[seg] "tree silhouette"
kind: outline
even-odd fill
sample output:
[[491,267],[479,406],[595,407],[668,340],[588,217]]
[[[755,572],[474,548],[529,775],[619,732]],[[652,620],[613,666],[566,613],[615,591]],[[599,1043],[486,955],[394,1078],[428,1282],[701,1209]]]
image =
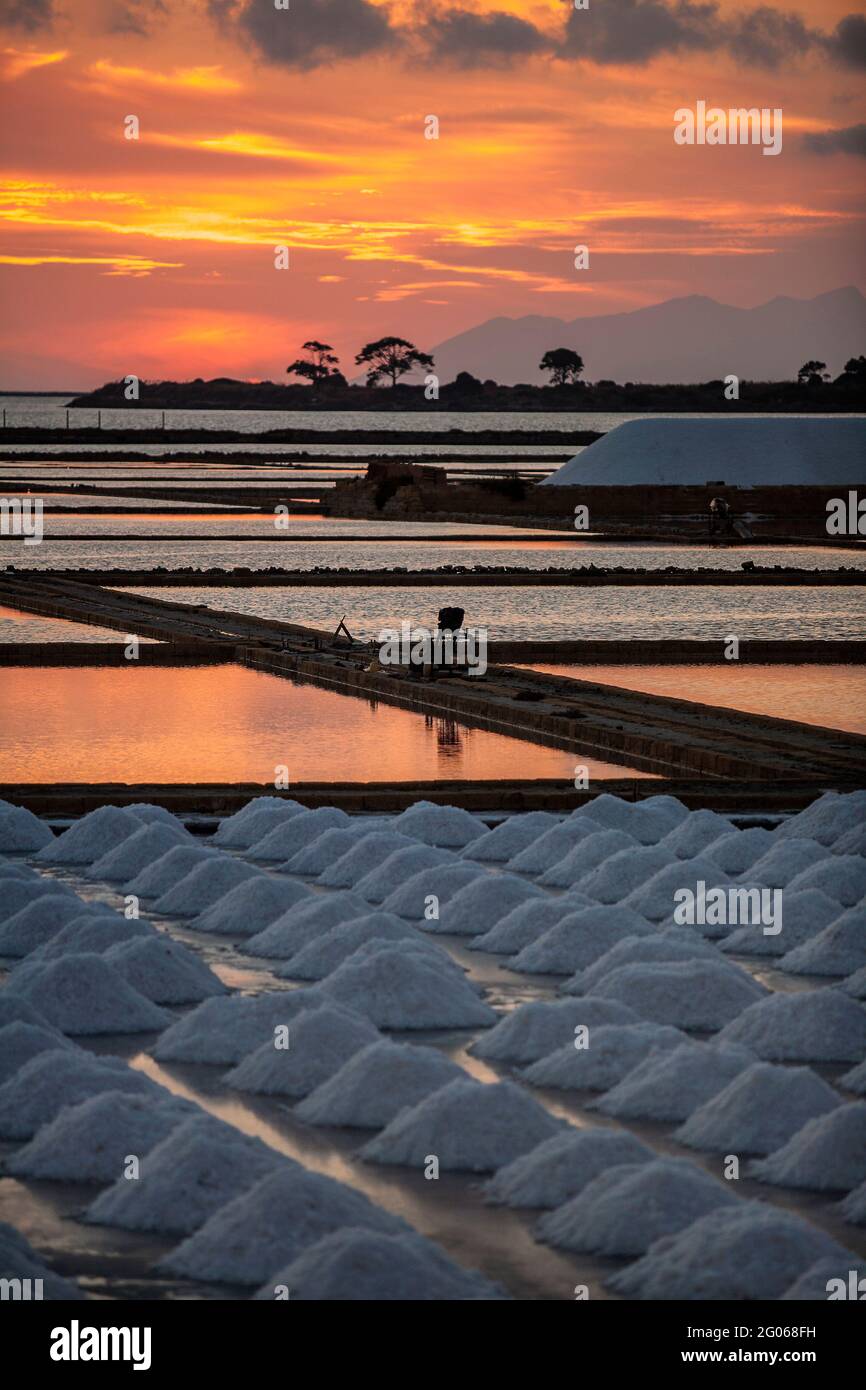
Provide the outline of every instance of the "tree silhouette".
[[583,360],[579,354],[567,348],[558,348],[546,352],[539,365],[540,370],[551,372],[551,384],[555,386],[563,386],[570,383],[576,383],[584,369]]
[[850,359],[845,363],[843,376],[858,382],[862,382],[866,381],[866,356],[861,355]]
[[367,386],[377,386],[382,379],[390,379],[392,387],[396,386],[399,377],[408,373],[416,366],[432,367],[434,363],[433,357],[419,350],[411,343],[397,337],[386,337],[366,345],[355,357],[356,364],[368,366],[367,379]]
[[340,375],[337,366],[339,359],[335,354],[332,347],[314,340],[310,340],[302,344],[302,348],[309,356],[298,359],[287,367],[287,373],[307,378],[315,386],[329,377]]
[[826,363],[814,360],[809,360],[801,367],[798,373],[798,381],[801,385],[810,386],[819,384],[829,379]]

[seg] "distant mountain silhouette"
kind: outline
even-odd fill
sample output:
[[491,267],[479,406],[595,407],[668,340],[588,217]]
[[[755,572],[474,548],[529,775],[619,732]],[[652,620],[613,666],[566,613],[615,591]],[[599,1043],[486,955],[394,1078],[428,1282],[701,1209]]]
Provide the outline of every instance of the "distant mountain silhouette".
[[495,318],[443,342],[433,349],[436,373],[442,381],[450,381],[461,370],[505,384],[546,382],[548,377],[537,369],[545,350],[560,347],[571,347],[584,357],[586,381],[696,383],[735,374],[742,379],[776,381],[794,378],[802,364],[811,358],[827,362],[831,375],[838,376],[848,358],[866,352],[866,300],[856,287],[846,287],[803,300],[781,296],[753,309],[734,308],[704,296],[683,297],[626,313],[579,318],[569,321],[553,317]]

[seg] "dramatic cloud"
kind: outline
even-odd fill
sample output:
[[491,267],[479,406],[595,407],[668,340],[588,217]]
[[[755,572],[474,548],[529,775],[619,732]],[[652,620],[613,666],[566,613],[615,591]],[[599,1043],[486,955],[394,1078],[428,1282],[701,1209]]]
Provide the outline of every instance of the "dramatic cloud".
[[716,3],[698,4],[685,0],[669,5],[660,0],[606,0],[584,11],[572,10],[568,17],[561,52],[562,56],[578,59],[585,58],[601,64],[644,64],[659,54],[690,50],[710,49],[718,45],[721,31]]
[[798,15],[785,13],[765,6],[737,17],[727,28],[726,45],[740,62],[772,68],[779,67],[782,63],[801,56],[821,42],[822,37],[817,31],[809,29]]
[[156,21],[167,16],[167,8],[163,0],[111,0],[105,8],[105,26],[108,32],[146,36],[152,32]]
[[842,65],[860,69],[866,68],[866,17],[852,13],[841,20],[833,34],[826,39],[826,46],[832,58]]
[[866,158],[866,123],[824,132],[805,134],[803,143],[806,149],[812,153],[820,155],[846,154]]
[[423,26],[420,32],[432,60],[462,67],[498,66],[547,50],[551,47],[550,41],[532,24],[508,13],[497,11],[481,14],[456,8],[450,8],[434,14]]
[[373,53],[390,47],[396,39],[385,12],[364,0],[306,0],[287,9],[275,9],[274,0],[254,0],[239,9],[223,0],[208,0],[210,13],[220,22],[235,22],[241,34],[266,61],[291,68],[309,69]]
[[53,0],[0,0],[0,26],[16,27],[31,31],[50,24],[54,17]]

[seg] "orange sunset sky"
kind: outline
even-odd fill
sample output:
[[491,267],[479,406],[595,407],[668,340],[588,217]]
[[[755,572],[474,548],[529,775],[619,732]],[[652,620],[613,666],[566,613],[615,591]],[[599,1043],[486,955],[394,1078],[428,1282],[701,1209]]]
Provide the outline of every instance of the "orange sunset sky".
[[[408,337],[425,349],[496,314],[576,316],[620,311],[695,292],[747,307],[781,294],[806,297],[850,283],[866,290],[863,248],[865,22],[849,0],[784,0],[762,6],[725,0],[589,0],[589,10],[575,11],[570,0],[468,0],[458,3],[385,3],[381,0],[294,0],[281,12],[271,0],[0,0],[0,58],[4,84],[0,380],[2,389],[82,388],[132,372],[148,378],[225,375],[285,380],[285,367],[310,335],[334,344],[350,377],[359,345],[387,333]],[[782,107],[785,147],[776,159],[752,147],[680,147],[673,142],[673,112],[700,99],[717,106]],[[590,246],[590,271],[574,271],[573,247]],[[274,247],[290,246],[290,269],[274,269]],[[127,115],[140,119],[140,139],[123,138]],[[440,139],[423,138],[427,115],[440,119]]]

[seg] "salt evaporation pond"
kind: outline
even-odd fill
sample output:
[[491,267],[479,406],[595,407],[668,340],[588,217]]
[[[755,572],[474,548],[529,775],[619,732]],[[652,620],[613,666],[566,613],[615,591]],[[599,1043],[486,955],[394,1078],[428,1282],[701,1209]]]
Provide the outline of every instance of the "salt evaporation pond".
[[[116,643],[121,646],[127,645],[128,637],[116,630],[39,615],[0,605],[0,643],[84,642],[91,643]],[[140,642],[152,644],[155,639],[140,637]]]
[[[204,605],[266,618],[303,623],[333,630],[342,615],[355,636],[373,640],[383,628],[399,626],[403,619],[430,625],[441,606],[459,605],[465,610],[467,625],[486,625],[490,639],[572,640],[583,635],[599,640],[668,639],[674,627],[681,638],[719,640],[720,624],[743,639],[860,640],[866,621],[866,590],[862,587],[645,587],[592,586],[584,588],[507,586],[461,587],[459,583],[420,587],[376,587],[329,586],[325,588],[281,587],[211,588],[203,575],[202,586],[130,587],[126,591],[157,598]],[[242,557],[191,558],[187,549],[177,563],[202,568],[211,565],[282,566],[285,552],[279,551],[267,559],[241,544]],[[153,554],[143,554],[141,568],[150,568]],[[429,548],[425,549],[425,564],[448,563],[430,559]]]
[[467,780],[549,778],[571,783],[578,756],[593,777],[644,776],[638,771],[573,753],[299,683],[235,665],[174,668],[139,667],[131,663],[115,668],[52,667],[49,681],[38,668],[18,667],[4,671],[0,701],[0,780],[7,782],[55,782],[59,749],[63,750],[64,776],[71,782],[123,782],[132,766],[140,782],[273,782],[275,761],[288,765],[292,781],[341,781],[349,768],[354,781]]

